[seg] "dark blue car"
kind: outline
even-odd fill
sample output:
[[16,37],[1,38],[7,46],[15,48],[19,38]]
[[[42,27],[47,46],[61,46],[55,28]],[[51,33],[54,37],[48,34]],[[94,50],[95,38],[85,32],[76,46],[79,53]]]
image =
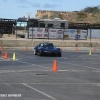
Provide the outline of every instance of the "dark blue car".
[[47,42],[41,42],[40,44],[39,42],[39,46],[38,44],[34,49],[34,54],[37,55],[38,54],[40,56],[49,54],[49,55],[61,57],[62,56],[62,52],[60,48],[56,48],[53,43]]

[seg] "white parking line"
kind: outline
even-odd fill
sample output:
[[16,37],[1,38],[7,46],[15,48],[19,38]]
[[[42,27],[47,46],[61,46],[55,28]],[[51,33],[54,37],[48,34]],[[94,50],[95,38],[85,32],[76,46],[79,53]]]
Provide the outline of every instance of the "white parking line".
[[100,58],[100,55],[96,55],[94,54],[90,56],[96,56]]
[[4,58],[0,60],[2,62],[6,61],[4,62],[9,61],[18,61],[20,59],[17,59],[13,60],[12,58],[4,59]]
[[36,66],[47,69],[51,69],[40,65],[35,64],[22,61],[18,61],[20,60],[16,61],[19,62],[29,64]]
[[12,61],[10,59],[6,60],[0,60],[1,62]]
[[[9,59],[5,59],[3,55],[1,59],[6,61],[10,61],[14,59],[9,57],[7,58]],[[15,59],[15,61],[19,60],[20,59]]]
[[36,73],[36,71],[41,72],[48,72],[49,71],[50,72],[52,70],[0,70],[1,75],[3,73],[15,73],[16,71],[16,73],[29,72],[35,71]]
[[24,56],[32,58],[36,58],[36,57],[24,55],[23,54],[15,53],[18,55]]
[[59,70],[57,71],[66,72],[66,71],[73,72],[83,72],[87,70]]
[[39,93],[53,100],[57,100],[57,99],[41,91],[28,85],[24,83],[23,84],[23,85]]
[[[19,53],[14,52],[18,55],[25,56],[27,57],[34,58],[33,56],[24,55]],[[9,51],[9,53],[15,53],[10,51]],[[11,49],[14,50],[16,49]],[[20,50],[20,49],[19,48],[19,50]],[[34,54],[33,53],[33,55],[34,55]]]
[[[100,62],[97,62],[97,61],[91,61],[89,60],[89,62],[94,63],[94,64],[100,64]],[[69,58],[63,57],[64,59],[68,59]],[[77,59],[77,58],[71,58],[71,59]],[[97,59],[97,60],[100,60],[100,59]],[[78,58],[79,60],[80,58]],[[84,57],[84,58],[86,58]],[[94,59],[93,59],[94,60]],[[96,60],[96,59],[95,59]]]
[[69,83],[71,82],[67,83],[60,83],[56,82],[58,83],[54,82],[56,83],[52,83],[48,82],[50,83],[0,83],[1,84],[18,84],[22,85],[23,84],[27,84],[40,85],[91,85],[100,86],[100,83],[71,83],[73,82]]
[[[52,70],[0,70],[0,74],[7,73],[16,73],[14,72],[19,73],[30,72],[34,71],[37,72],[35,71],[40,72],[52,72]],[[81,70],[58,70],[58,72],[91,72],[100,73],[100,71],[96,71],[92,70],[94,71]]]
[[71,63],[68,63],[66,62],[56,61],[63,64],[67,64],[79,66],[84,67],[95,70],[100,70],[100,69],[87,66],[77,64],[73,63],[75,64]]
[[[70,82],[72,83],[68,82],[70,83],[30,83],[29,84],[40,85],[44,85],[42,84],[47,85],[93,85],[98,86],[96,85],[100,86],[100,83],[74,83]],[[21,83],[24,84],[28,84],[28,83]]]

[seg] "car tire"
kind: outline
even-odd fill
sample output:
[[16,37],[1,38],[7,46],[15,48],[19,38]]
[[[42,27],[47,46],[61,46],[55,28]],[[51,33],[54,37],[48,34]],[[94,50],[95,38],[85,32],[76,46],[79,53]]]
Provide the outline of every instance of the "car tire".
[[42,56],[42,53],[40,49],[38,55],[41,56]]
[[37,55],[37,52],[35,48],[34,51],[34,55]]
[[62,57],[61,51],[58,55],[58,57]]

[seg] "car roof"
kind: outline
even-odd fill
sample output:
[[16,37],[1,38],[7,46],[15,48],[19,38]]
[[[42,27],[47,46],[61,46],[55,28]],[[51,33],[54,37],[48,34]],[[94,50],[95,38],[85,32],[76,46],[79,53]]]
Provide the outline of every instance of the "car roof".
[[[40,42],[46,44],[51,44],[51,42]],[[53,43],[52,42],[52,44],[53,44]]]

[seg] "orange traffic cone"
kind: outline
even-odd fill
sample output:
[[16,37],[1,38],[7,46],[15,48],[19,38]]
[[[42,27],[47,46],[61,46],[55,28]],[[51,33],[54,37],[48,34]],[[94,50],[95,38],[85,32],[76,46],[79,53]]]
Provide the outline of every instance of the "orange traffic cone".
[[8,52],[5,52],[5,54],[4,58],[7,59],[8,59]]
[[0,52],[0,57],[2,57],[1,50]]
[[54,60],[54,62],[52,70],[53,71],[57,72],[58,70],[56,60]]
[[61,52],[62,51],[62,47],[60,47]]
[[96,48],[94,48],[94,52],[96,52]]
[[77,53],[78,49],[76,46],[76,51]]
[[28,51],[28,47],[26,47],[26,51]]

